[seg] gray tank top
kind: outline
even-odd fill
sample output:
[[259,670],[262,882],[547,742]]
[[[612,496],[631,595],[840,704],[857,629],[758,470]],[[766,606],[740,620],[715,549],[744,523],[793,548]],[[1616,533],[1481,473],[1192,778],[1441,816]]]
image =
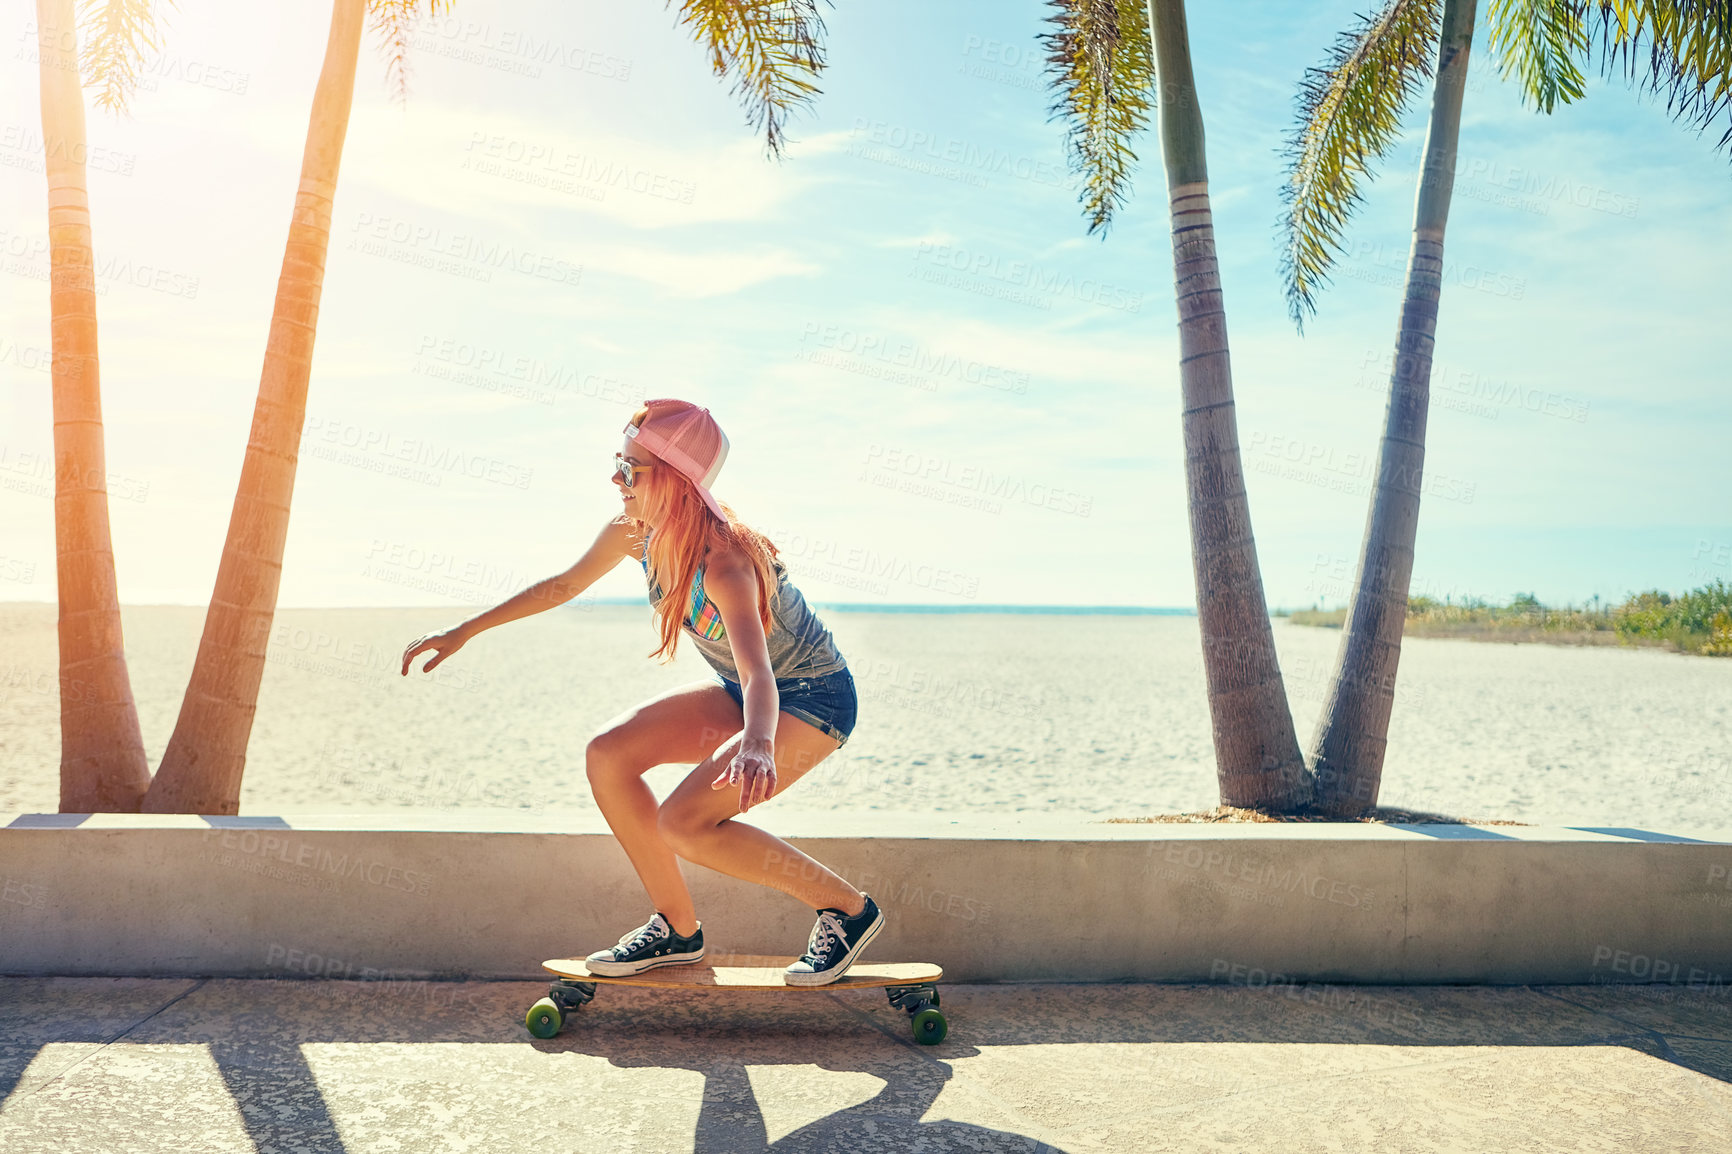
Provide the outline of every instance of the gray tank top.
[[[788,578],[786,567],[778,556],[773,562],[778,584],[770,604],[772,626],[765,637],[773,675],[778,680],[829,675],[846,667],[846,662],[833,642],[833,637]],[[703,588],[704,569],[696,570],[682,625],[686,636],[715,670],[736,684],[741,681],[719,610]],[[648,533],[639,549],[652,607],[660,604],[664,594],[659,583],[649,572]]]

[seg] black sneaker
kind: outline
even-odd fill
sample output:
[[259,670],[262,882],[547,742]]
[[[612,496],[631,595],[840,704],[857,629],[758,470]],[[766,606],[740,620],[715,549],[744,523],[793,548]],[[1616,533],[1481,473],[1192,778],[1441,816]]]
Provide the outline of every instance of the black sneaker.
[[828,984],[840,978],[884,925],[884,916],[869,895],[865,895],[866,904],[860,916],[851,917],[834,908],[820,910],[804,955],[785,969],[784,980],[787,985],[812,986]]
[[682,937],[674,933],[665,917],[658,911],[645,925],[622,936],[615,947],[590,954],[584,961],[589,972],[599,976],[615,977],[628,976],[661,966],[696,963],[703,958],[705,951],[701,921],[691,937]]

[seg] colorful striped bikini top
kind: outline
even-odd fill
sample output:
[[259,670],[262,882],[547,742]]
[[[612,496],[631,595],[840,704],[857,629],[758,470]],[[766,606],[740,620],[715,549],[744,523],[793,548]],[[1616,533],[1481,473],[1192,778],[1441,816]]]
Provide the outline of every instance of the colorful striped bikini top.
[[[685,626],[701,638],[714,641],[724,639],[726,634],[722,617],[718,608],[705,592],[703,583],[704,569],[700,566],[695,572],[688,602]],[[652,604],[661,600],[662,592],[659,585],[650,578],[648,559],[648,539],[647,534],[642,547],[641,559],[646,578],[652,585],[650,596]]]

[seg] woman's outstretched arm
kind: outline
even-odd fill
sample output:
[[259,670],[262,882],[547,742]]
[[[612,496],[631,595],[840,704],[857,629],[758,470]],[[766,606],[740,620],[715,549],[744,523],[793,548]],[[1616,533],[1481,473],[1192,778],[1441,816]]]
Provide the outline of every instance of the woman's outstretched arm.
[[427,673],[482,631],[553,608],[574,598],[614,568],[625,557],[633,555],[636,540],[634,523],[622,514],[605,524],[591,545],[572,567],[562,573],[545,579],[523,590],[501,603],[447,630],[425,635],[408,645],[403,656],[402,674],[407,675],[414,658],[421,653],[436,649],[436,654],[421,670]]

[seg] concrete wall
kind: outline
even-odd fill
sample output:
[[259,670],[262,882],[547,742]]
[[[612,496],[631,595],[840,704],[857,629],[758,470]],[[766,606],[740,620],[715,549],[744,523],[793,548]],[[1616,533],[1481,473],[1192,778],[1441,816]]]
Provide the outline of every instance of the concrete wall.
[[[1732,983],[1732,846],[1645,833],[1516,827],[1327,825],[1149,825],[897,815],[792,815],[764,823],[875,896],[889,919],[869,958],[938,961],[952,980],[1152,980],[1538,983],[1654,980],[1724,988]],[[280,818],[0,815],[0,974],[417,977],[539,977],[541,960],[600,949],[648,917],[650,906],[621,849],[595,818],[451,814]],[[799,954],[814,916],[793,898],[685,864],[711,953]]]

